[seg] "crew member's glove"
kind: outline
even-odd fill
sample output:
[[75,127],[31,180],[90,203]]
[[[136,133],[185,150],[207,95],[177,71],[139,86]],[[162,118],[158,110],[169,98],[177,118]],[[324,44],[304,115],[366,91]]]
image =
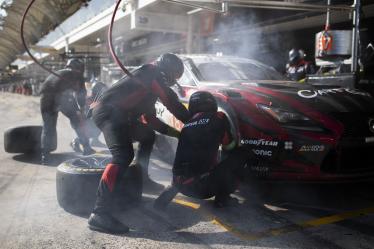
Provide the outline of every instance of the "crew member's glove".
[[168,127],[166,135],[177,138],[178,139],[180,135],[180,132],[177,130],[171,127]]

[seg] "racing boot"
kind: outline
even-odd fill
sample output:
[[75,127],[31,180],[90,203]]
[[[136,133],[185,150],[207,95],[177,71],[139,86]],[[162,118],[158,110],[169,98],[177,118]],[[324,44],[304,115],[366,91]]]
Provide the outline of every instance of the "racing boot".
[[73,139],[71,143],[70,144],[70,145],[75,152],[82,153],[82,151],[80,147],[80,143],[79,138],[74,138],[76,139]]
[[168,186],[154,202],[154,203],[153,207],[157,210],[160,211],[164,211],[169,203],[173,200],[173,198],[177,195],[179,191],[176,187],[172,186]]
[[90,218],[89,216],[88,223],[89,229],[96,231],[113,234],[121,234],[129,232],[129,227],[122,223],[118,220],[112,216],[106,213],[91,213]]
[[98,138],[92,138],[91,142],[91,146],[102,147],[106,147],[106,144],[101,142]]
[[41,150],[43,151],[41,153],[40,163],[43,165],[47,165],[50,160],[50,153],[46,151]]
[[219,194],[215,196],[214,202],[214,206],[217,208],[222,208],[226,207],[233,206],[237,205],[239,203],[238,199],[230,196],[230,194]]
[[85,146],[83,150],[83,153],[82,153],[84,156],[89,155],[96,153],[96,151],[89,146]]

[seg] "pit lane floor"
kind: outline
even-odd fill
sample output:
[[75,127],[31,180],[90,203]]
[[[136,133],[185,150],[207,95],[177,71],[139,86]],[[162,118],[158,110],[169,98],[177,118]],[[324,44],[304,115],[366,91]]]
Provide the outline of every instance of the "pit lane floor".
[[[187,248],[366,248],[374,248],[374,184],[369,184],[329,186],[285,184],[271,184],[254,182],[244,185],[235,194],[241,202],[236,206],[220,209],[213,208],[211,200],[199,201],[180,196],[170,205],[167,213],[153,210],[152,205],[156,193],[144,193],[142,206],[119,214],[119,218],[131,227],[131,232],[122,236],[117,236],[90,231],[87,227],[87,218],[70,214],[60,208],[56,200],[55,179],[56,166],[63,161],[79,155],[72,153],[68,144],[74,136],[67,119],[60,114],[58,124],[58,149],[54,154],[54,161],[48,166],[41,166],[37,159],[6,153],[2,147],[0,153],[0,248]],[[12,126],[41,124],[38,98],[4,93],[0,93],[0,132]],[[170,165],[153,156],[150,170],[152,178],[166,185],[170,182]],[[1,134],[0,143],[4,142]]]

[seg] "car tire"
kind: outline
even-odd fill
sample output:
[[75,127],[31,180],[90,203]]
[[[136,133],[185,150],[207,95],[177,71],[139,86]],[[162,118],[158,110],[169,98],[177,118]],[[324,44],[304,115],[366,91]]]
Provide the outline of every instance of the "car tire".
[[[57,199],[60,206],[67,211],[74,214],[86,214],[92,212],[96,199],[96,195],[98,186],[106,165],[110,162],[111,158],[107,157],[91,156],[92,157],[87,157],[72,159],[64,162],[57,167],[56,176],[56,185]],[[131,164],[127,170],[124,176],[123,196],[115,200],[116,207],[119,205],[124,205],[128,206],[140,203],[142,195],[142,173],[140,165],[136,164]],[[121,206],[117,209],[125,208]]]
[[233,136],[234,141],[237,143],[239,142],[239,137],[240,137],[238,132],[239,132],[237,116],[235,112],[232,107],[228,104],[222,101],[217,100],[218,106],[218,111],[223,112],[227,117],[230,124],[231,133]]
[[40,152],[40,144],[41,138],[42,126],[21,126],[19,127],[15,127],[7,129],[4,133],[4,148],[6,152],[11,153],[24,153],[26,154],[31,153],[35,153]]

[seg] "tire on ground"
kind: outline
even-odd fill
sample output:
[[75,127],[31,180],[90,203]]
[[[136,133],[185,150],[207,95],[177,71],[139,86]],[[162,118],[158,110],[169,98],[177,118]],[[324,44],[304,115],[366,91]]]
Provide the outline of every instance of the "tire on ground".
[[[110,162],[110,157],[91,156],[82,158],[72,159],[64,162],[57,167],[56,176],[56,183],[57,199],[60,206],[65,210],[71,213],[78,214],[86,214],[92,212],[95,202],[97,189],[106,165]],[[136,164],[132,164],[128,168],[124,177],[123,194],[120,198],[115,200],[116,205],[124,205],[128,206],[140,203],[142,195],[142,176],[141,167]],[[126,207],[122,206],[118,210]]]
[[[4,148],[6,152],[11,153],[36,153],[40,151],[40,144],[41,138],[42,126],[22,126],[18,127],[8,128],[4,133]],[[55,150],[56,148],[52,149]]]

